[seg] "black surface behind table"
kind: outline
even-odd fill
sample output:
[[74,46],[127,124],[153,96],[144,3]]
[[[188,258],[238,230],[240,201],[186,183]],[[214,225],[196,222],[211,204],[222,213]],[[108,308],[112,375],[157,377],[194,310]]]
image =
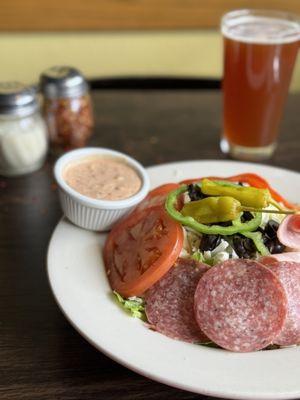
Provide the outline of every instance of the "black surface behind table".
[[[61,215],[56,190],[52,175],[53,159],[49,158],[44,167],[28,177],[6,179],[0,177],[0,400],[51,400],[55,399],[72,400],[103,399],[203,399],[207,397],[178,390],[152,381],[138,375],[112,361],[89,345],[68,323],[54,302],[47,280],[45,263],[47,247],[51,234]],[[128,153],[146,166],[172,161],[198,159],[225,159],[218,147],[221,125],[221,96],[219,91],[129,91],[108,90],[93,92],[96,121],[95,134],[89,145],[108,147]],[[269,164],[300,171],[300,95],[291,95],[287,106],[278,150]]]

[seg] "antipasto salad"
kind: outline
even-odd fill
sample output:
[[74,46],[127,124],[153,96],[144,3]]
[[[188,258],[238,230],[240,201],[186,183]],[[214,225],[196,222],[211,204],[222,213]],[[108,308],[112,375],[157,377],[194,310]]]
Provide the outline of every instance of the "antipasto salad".
[[291,203],[270,187],[266,180],[255,174],[247,173],[226,178],[214,177],[193,179],[179,183],[169,183],[156,188],[127,216],[112,229],[107,238],[104,249],[104,261],[107,275],[112,289],[121,305],[135,317],[143,319],[147,327],[174,339],[199,344],[217,346],[234,352],[246,352],[300,344],[300,217],[297,206]]

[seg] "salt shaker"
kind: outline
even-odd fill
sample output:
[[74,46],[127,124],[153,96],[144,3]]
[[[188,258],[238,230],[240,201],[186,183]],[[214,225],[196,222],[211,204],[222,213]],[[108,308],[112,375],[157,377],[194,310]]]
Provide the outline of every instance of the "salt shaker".
[[89,87],[83,76],[77,69],[66,66],[56,66],[48,69],[41,74],[40,81],[40,87],[43,97],[43,113],[48,129],[51,145],[54,150],[63,151],[84,146],[91,135],[94,123],[91,100],[89,92]]
[[40,114],[39,108],[39,104],[35,89],[18,82],[4,82],[0,84],[0,175],[7,176],[21,175],[31,172],[40,168],[44,162],[48,148],[47,128]]

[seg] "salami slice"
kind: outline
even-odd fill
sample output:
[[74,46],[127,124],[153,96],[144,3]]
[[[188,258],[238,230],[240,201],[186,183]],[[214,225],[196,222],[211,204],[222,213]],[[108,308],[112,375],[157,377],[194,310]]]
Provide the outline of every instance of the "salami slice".
[[288,311],[286,320],[280,333],[273,342],[279,345],[286,346],[300,344],[300,264],[293,262],[279,262],[273,261],[271,264],[269,261],[266,265],[276,274],[283,286],[286,292],[288,304]]
[[298,251],[294,251],[296,252],[287,252],[276,254],[270,254],[272,255],[262,257],[259,261],[265,265],[271,263],[280,261],[281,262],[285,261],[286,262],[295,262],[300,263],[300,252]]
[[162,278],[145,293],[145,303],[146,301],[145,311],[150,324],[159,332],[171,338],[189,342],[203,342],[209,340],[202,333],[195,320],[193,309],[194,309],[194,294],[200,278],[209,269],[206,265],[193,260],[183,259],[178,259],[175,265],[170,269],[166,275]]
[[237,259],[226,261],[210,269],[200,280],[195,293],[195,316],[201,330],[214,342],[225,349],[237,352],[248,352],[262,349],[272,343],[273,339],[278,336],[284,324],[287,312],[287,301],[284,289],[276,275],[263,265],[253,260],[246,260]]

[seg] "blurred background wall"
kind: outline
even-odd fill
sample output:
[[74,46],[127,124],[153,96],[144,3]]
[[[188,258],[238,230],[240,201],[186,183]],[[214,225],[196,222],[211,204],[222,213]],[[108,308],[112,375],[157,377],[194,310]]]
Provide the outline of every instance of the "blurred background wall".
[[[208,2],[202,0],[73,0],[2,0],[0,10],[0,45],[1,51],[0,74],[1,80],[19,80],[30,83],[36,81],[41,71],[50,66],[60,64],[74,65],[90,78],[96,78],[120,76],[156,76],[203,77],[220,78],[222,74],[222,40],[218,28],[221,15],[228,10],[248,7],[282,9],[300,14],[300,0],[212,0]],[[298,60],[292,84],[292,90],[300,90],[300,60]]]

